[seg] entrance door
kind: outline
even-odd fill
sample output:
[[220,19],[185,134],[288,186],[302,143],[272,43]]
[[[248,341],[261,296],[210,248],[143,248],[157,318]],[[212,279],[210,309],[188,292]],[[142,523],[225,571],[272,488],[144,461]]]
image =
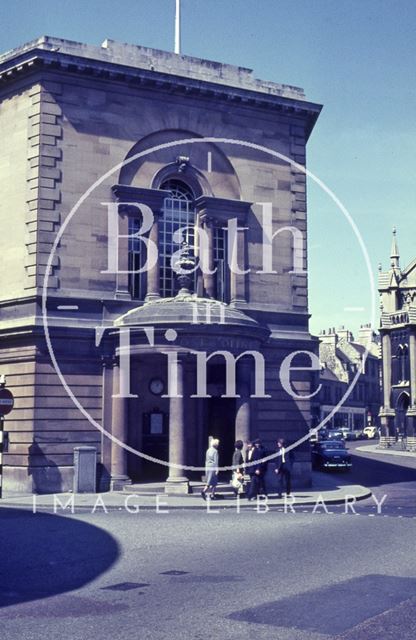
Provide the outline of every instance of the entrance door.
[[[219,460],[220,466],[231,466],[235,440],[235,420],[236,406],[235,399],[231,398],[212,397],[208,401],[208,410],[207,437],[212,436],[220,440],[219,453]],[[230,472],[224,472],[229,478]]]
[[[165,461],[169,461],[169,436],[168,415],[159,411],[152,412],[143,414],[143,430],[142,443],[143,453],[159,460]],[[142,459],[142,468],[141,479],[147,481],[165,481],[168,475],[168,466]]]

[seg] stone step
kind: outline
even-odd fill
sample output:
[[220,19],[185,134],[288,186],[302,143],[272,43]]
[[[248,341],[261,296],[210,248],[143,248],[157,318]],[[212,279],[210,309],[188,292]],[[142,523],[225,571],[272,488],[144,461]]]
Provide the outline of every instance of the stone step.
[[[123,487],[123,492],[128,494],[149,495],[165,494],[165,485],[164,481],[159,483],[140,483],[125,485]],[[234,492],[230,484],[226,483],[219,483],[216,488],[216,493],[227,495],[234,496]],[[205,485],[203,483],[191,482],[190,485],[192,494],[199,494]]]

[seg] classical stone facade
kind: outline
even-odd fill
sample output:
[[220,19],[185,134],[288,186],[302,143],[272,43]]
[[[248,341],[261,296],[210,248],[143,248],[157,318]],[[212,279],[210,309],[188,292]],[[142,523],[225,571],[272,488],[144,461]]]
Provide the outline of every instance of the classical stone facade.
[[396,232],[394,228],[390,260],[390,269],[384,272],[380,266],[378,286],[380,295],[381,318],[380,331],[382,337],[383,405],[380,411],[380,416],[382,427],[382,444],[387,447],[400,438],[409,449],[416,449],[416,280],[416,259],[405,268],[401,268]]
[[[292,363],[306,368],[291,372],[291,394],[278,374],[283,361],[295,351],[317,352],[317,341],[309,334],[307,287],[305,146],[321,107],[306,100],[302,89],[256,80],[248,69],[107,41],[98,47],[45,37],[0,56],[0,123],[3,142],[0,153],[2,271],[0,339],[0,368],[17,401],[7,421],[9,448],[4,457],[4,493],[62,491],[72,487],[74,446],[89,444],[98,447],[100,488],[159,477],[186,491],[188,479],[202,474],[182,467],[202,466],[209,435],[221,438],[221,465],[228,465],[234,438],[260,436],[270,448],[278,434],[294,440],[308,432],[313,378],[310,356],[298,353]],[[260,373],[251,354],[237,361],[237,394],[227,393],[224,356],[212,356],[207,366],[207,397],[195,397],[197,350],[211,355],[220,349],[236,357],[248,350],[260,352],[265,362],[265,393],[252,397]],[[181,292],[170,261],[183,239],[191,248],[191,258],[201,265]],[[296,449],[295,475],[304,485],[310,478],[309,448],[304,444]],[[139,234],[159,249],[159,261],[147,266],[150,253]],[[170,393],[169,376],[176,376],[179,393]],[[130,386],[124,379],[128,339]],[[233,244],[228,241],[236,224],[240,229]],[[264,243],[271,242],[269,259],[264,253]]]
[[[322,366],[320,375],[321,389],[318,396],[317,413],[317,420],[321,421],[332,414],[327,426],[332,427],[347,427],[353,430],[360,430],[369,424],[378,425],[381,393],[380,378],[380,345],[379,336],[372,329],[370,325],[362,325],[355,340],[351,331],[342,327],[336,331],[334,327],[323,331],[319,335],[320,342],[319,355]],[[336,410],[337,405],[341,401],[345,394],[349,394],[340,408]],[[350,394],[350,388],[359,372],[360,373]]]

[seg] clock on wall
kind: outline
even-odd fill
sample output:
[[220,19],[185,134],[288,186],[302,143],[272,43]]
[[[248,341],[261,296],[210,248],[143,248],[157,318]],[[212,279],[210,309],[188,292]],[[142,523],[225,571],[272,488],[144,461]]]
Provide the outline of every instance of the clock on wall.
[[158,378],[152,378],[149,384],[149,388],[151,392],[155,395],[160,395],[163,393],[164,389],[164,382],[162,379]]

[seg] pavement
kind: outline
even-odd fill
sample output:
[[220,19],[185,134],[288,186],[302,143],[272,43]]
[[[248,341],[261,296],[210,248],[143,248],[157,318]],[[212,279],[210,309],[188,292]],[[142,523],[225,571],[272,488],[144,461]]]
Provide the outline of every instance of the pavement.
[[259,510],[276,509],[290,511],[292,506],[313,506],[321,504],[343,504],[348,500],[353,502],[369,498],[372,494],[370,489],[361,485],[348,483],[345,478],[320,472],[313,472],[312,488],[294,490],[292,494],[279,499],[276,494],[270,494],[267,498],[259,496],[258,500],[250,502],[244,497],[238,499],[229,492],[229,484],[219,484],[217,489],[219,498],[214,501],[203,501],[199,493],[203,485],[199,483],[191,483],[193,493],[188,495],[176,495],[165,493],[163,483],[136,485],[125,488],[128,490],[103,493],[84,493],[80,494],[64,493],[39,495],[11,496],[0,499],[0,508],[16,508],[58,513],[74,513],[78,511],[90,511],[91,513],[122,510],[133,512],[148,510],[162,512],[173,509],[194,509],[212,511],[220,509],[238,510],[243,509],[255,509]]
[[363,452],[384,455],[390,455],[395,456],[408,457],[416,459],[416,452],[412,452],[408,451],[394,449],[390,448],[386,449],[380,448],[378,444],[369,445],[360,446],[355,449]]

